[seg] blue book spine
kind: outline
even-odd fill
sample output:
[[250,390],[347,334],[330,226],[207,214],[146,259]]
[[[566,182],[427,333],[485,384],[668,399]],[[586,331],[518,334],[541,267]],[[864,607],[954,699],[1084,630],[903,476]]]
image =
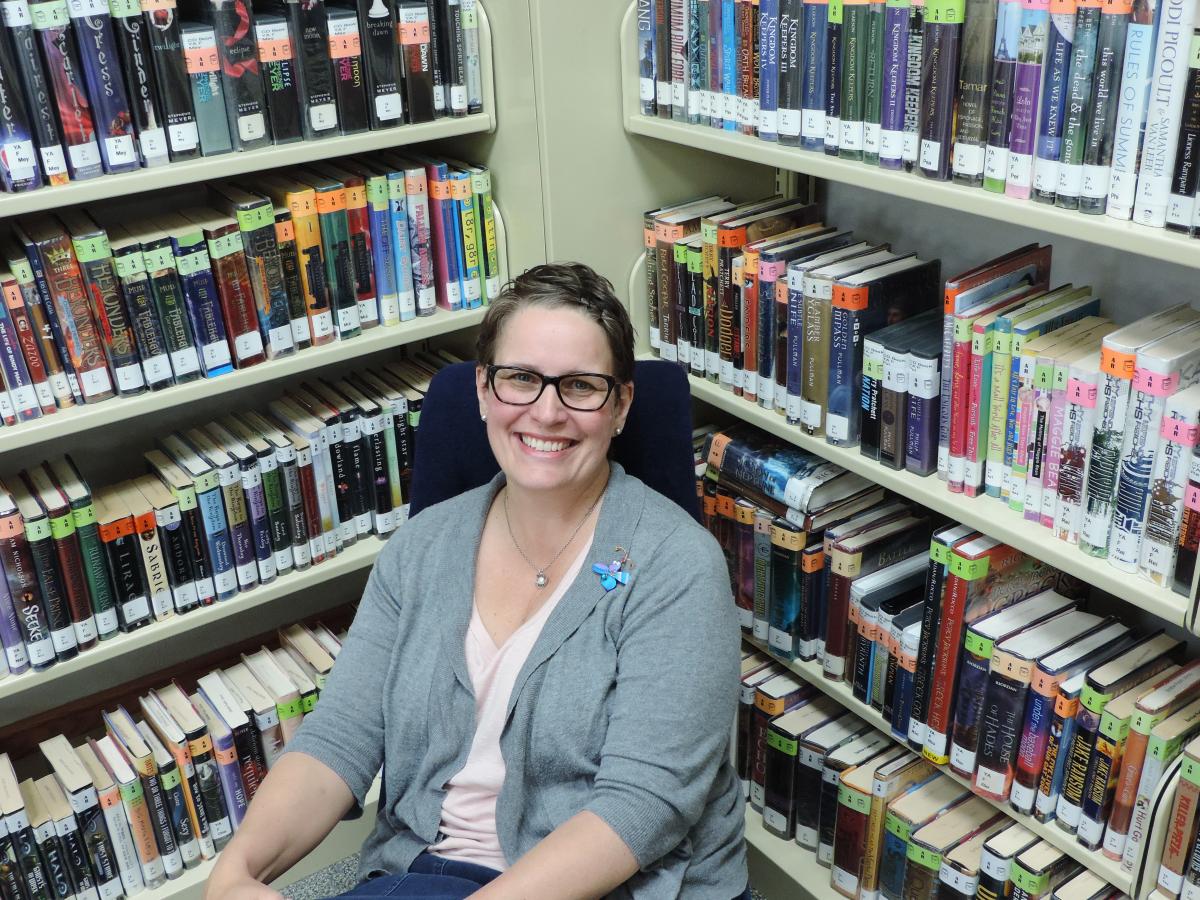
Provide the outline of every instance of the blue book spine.
[[837,447],[857,440],[858,434],[856,408],[857,393],[854,389],[854,351],[858,326],[856,313],[849,309],[834,305],[831,311],[831,331],[829,357],[827,406],[827,442]]
[[785,414],[789,424],[801,425],[801,412],[803,377],[802,353],[803,347],[803,317],[804,299],[802,291],[802,274],[800,270],[789,268],[788,275],[787,356],[786,395]]
[[59,319],[39,252],[35,244],[22,240],[23,248],[33,273],[38,298],[47,320],[54,345],[58,351],[59,359],[68,382],[72,396],[76,403],[83,403],[83,397],[76,372],[71,360],[61,323]]
[[760,97],[758,135],[762,140],[778,141],[779,55],[780,44],[779,35],[779,13],[780,0],[759,0],[760,78]]
[[[1073,748],[1076,727],[1074,714],[1061,716],[1056,713],[1051,723],[1049,752],[1054,752],[1054,764],[1050,773],[1043,772],[1043,782],[1039,786],[1034,808],[1034,816],[1039,821],[1045,823],[1055,818],[1058,798],[1061,792],[1068,764]],[[1045,784],[1049,773],[1049,785]]]
[[223,601],[234,597],[238,591],[238,581],[235,569],[234,549],[227,524],[221,488],[214,474],[213,486],[203,491],[199,489],[201,485],[197,482],[197,500],[200,510],[215,584],[217,599]]
[[218,290],[211,269],[211,265],[204,240],[184,248],[177,240],[171,239],[184,298],[184,305],[191,329],[198,346],[201,365],[205,376],[211,378],[231,372],[233,368],[229,346],[224,325]]
[[[778,281],[774,279],[764,282],[762,276],[764,263],[760,262],[758,301],[757,355],[758,395],[760,405],[773,408],[775,354],[778,334],[778,324],[776,316],[776,287]],[[765,265],[775,267],[783,264],[767,263]]]
[[842,13],[843,7],[841,3],[829,3],[827,7],[827,24],[825,38],[825,68],[826,72],[824,133],[823,148],[826,155],[837,155],[840,141],[842,71],[842,34],[843,30]]
[[911,3],[906,0],[895,0],[886,4],[881,112],[881,131],[879,161],[881,168],[900,169],[903,165],[904,122],[908,67],[908,27]]
[[803,4],[803,55],[804,61],[802,91],[803,98],[801,132],[801,147],[807,150],[822,150],[825,144],[825,122],[828,68],[827,62],[828,2],[809,0]]
[[43,183],[37,159],[33,130],[34,123],[21,92],[17,64],[10,52],[7,40],[0,43],[0,183],[6,192],[17,192],[35,189]]
[[[442,248],[446,255],[448,275],[448,283],[458,285],[459,308],[466,308],[463,287],[466,280],[464,250],[461,221],[455,200],[437,201],[443,204],[444,235],[446,246]],[[444,173],[443,177],[448,179],[449,175]]]
[[709,126],[719,129],[724,129],[724,97],[722,83],[723,51],[723,24],[722,0],[709,0],[708,11],[709,19],[707,32],[708,42],[707,78],[709,97]]
[[261,474],[256,460],[241,470],[241,483],[246,502],[246,509],[249,526],[252,536],[260,583],[265,584],[274,580],[277,572],[268,511]]
[[[473,256],[467,254],[467,226],[473,220],[475,212],[470,173],[464,172],[453,172],[448,176],[457,187],[458,197],[452,201],[453,216],[458,236],[456,243],[460,263],[461,293],[463,300],[463,308],[479,308],[483,306],[482,294],[481,261],[484,248],[476,246]],[[470,235],[470,241],[475,244],[475,235]],[[689,90],[689,97],[694,93]]]
[[1053,202],[1056,194],[1058,178],[1058,161],[1060,156],[1064,124],[1065,105],[1069,84],[1068,80],[1074,30],[1074,14],[1051,13],[1050,20],[1034,172],[1033,199],[1043,202]]
[[893,690],[892,711],[890,726],[892,736],[897,740],[903,742],[907,742],[907,732],[912,705],[913,685],[913,674],[901,665],[897,665]]
[[802,574],[799,563],[799,553],[781,546],[772,545],[770,558],[772,595],[768,608],[768,646],[772,654],[784,660],[795,659],[796,640],[800,619],[802,592]]
[[907,858],[907,842],[889,831],[884,833],[884,840],[879,865],[879,885],[881,896],[888,898],[900,898],[904,896],[904,880]]
[[737,38],[735,0],[721,0],[722,16],[722,94],[723,126],[725,131],[736,131],[738,126],[737,117],[738,94],[737,79]]
[[116,40],[107,0],[78,0],[68,4],[69,15],[78,41],[84,78],[93,107],[94,126],[105,171],[109,174],[136,170],[140,165],[133,128],[130,105],[121,74]]
[[399,317],[402,322],[416,317],[415,293],[413,289],[413,272],[409,241],[409,221],[404,171],[388,172],[389,215],[391,234],[391,241],[399,299]]
[[380,320],[382,325],[391,325],[400,322],[400,302],[397,282],[387,180],[381,176],[367,179],[368,217],[372,246],[372,254],[380,312]]

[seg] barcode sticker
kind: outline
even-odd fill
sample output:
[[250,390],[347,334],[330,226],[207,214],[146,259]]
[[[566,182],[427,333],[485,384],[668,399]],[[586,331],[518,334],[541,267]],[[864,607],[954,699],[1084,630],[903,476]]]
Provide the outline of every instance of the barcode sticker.
[[177,152],[184,152],[196,149],[199,143],[198,129],[195,121],[186,122],[169,125],[167,130],[170,148]]
[[337,117],[336,106],[332,103],[314,105],[309,108],[309,120],[313,131],[322,131],[337,127]]
[[69,146],[68,152],[72,168],[81,169],[101,165],[101,160],[98,142],[93,139],[85,143]]
[[79,373],[81,388],[85,398],[112,391],[112,386],[107,369],[103,368],[98,368],[92,370]]
[[235,336],[234,347],[237,360],[241,361],[262,353],[264,349],[262,338],[258,331],[254,330]]

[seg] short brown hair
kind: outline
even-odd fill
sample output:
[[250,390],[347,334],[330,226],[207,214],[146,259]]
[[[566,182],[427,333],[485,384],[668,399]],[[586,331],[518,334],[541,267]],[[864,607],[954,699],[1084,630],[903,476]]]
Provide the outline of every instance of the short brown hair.
[[614,361],[614,375],[620,383],[632,382],[634,370],[634,332],[628,313],[617,297],[609,280],[582,263],[550,263],[533,267],[506,284],[497,299],[491,303],[483,319],[476,343],[477,362],[485,366],[495,362],[494,353],[504,322],[515,312],[525,306],[576,309],[596,323],[604,333]]

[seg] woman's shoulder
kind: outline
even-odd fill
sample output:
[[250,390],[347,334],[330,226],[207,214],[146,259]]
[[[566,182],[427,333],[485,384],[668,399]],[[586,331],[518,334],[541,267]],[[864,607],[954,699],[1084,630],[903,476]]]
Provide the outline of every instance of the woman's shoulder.
[[382,556],[396,558],[403,554],[434,554],[445,553],[458,554],[462,552],[462,540],[470,531],[469,522],[480,523],[483,510],[493,488],[490,482],[424,508],[416,515],[410,518],[395,531],[388,541]]
[[676,560],[680,566],[694,567],[698,565],[724,566],[724,557],[719,545],[711,534],[675,501],[656,491],[634,476],[625,474],[625,478],[636,484],[642,494],[642,508],[637,530],[643,541],[653,545],[655,557],[662,556]]

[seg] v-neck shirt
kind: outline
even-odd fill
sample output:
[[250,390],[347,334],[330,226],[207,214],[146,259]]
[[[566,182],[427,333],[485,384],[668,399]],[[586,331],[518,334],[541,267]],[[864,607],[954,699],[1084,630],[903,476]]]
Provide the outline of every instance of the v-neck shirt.
[[475,696],[476,728],[466,765],[448,781],[442,808],[439,841],[429,848],[432,853],[452,859],[479,864],[504,872],[508,864],[499,843],[496,825],[496,803],[505,778],[506,768],[500,745],[508,704],[515,682],[546,622],[576,577],[586,557],[593,537],[588,535],[550,597],[498,647],[480,616],[477,603],[472,603],[472,613],[465,640],[466,663]]

